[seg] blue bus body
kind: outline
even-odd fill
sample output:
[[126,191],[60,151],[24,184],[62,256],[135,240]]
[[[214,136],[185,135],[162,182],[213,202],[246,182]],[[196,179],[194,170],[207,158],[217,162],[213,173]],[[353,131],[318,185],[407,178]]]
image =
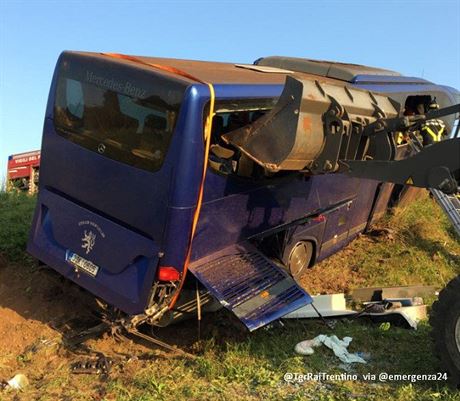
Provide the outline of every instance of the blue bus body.
[[[64,276],[130,316],[143,314],[149,306],[159,266],[169,266],[182,273],[187,252],[192,221],[197,201],[203,163],[203,120],[209,100],[209,91],[206,85],[127,61],[109,60],[128,65],[131,76],[154,77],[162,76],[177,81],[184,89],[173,133],[161,168],[154,172],[124,163],[88,149],[58,133],[55,123],[55,108],[59,69],[62,59],[77,57],[65,52],[58,62],[51,87],[44,123],[39,195],[28,245],[29,253]],[[254,243],[289,228],[292,241],[309,241],[314,245],[311,265],[333,254],[366,229],[370,221],[386,209],[392,186],[374,181],[352,178],[337,174],[310,177],[300,173],[256,179],[220,174],[208,166],[201,214],[193,242],[190,266],[193,273],[199,278],[199,267],[215,255],[234,254],[236,247]],[[454,91],[417,79],[398,77],[357,76],[350,85],[391,95],[399,102],[412,95],[431,94],[446,103],[453,102]],[[221,84],[218,80],[214,82],[217,103],[234,100],[278,98],[283,89],[283,83],[238,82]],[[76,268],[69,262],[68,253],[75,253],[91,261],[99,269],[94,277]],[[249,328],[256,328],[290,311],[292,307],[277,310]],[[296,308],[308,301],[308,293],[292,298]],[[90,250],[82,241],[89,232],[95,239]],[[94,61],[88,55],[88,63],[100,62],[100,54]],[[220,272],[215,283],[226,279]],[[214,296],[217,287],[208,288]]]

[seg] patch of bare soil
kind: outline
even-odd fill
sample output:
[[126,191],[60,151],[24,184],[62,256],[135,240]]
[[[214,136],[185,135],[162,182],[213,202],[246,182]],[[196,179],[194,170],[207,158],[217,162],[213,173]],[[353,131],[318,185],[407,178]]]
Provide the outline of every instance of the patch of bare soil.
[[[114,363],[110,367],[110,379],[133,377],[138,369],[156,361],[178,357],[169,351],[165,351],[135,337],[115,338],[107,332],[98,338],[91,339],[76,348],[69,346],[66,338],[98,323],[94,298],[88,293],[50,269],[9,264],[4,258],[0,260],[0,382],[8,380],[18,373],[25,374],[30,383],[25,392],[7,392],[0,387],[0,400],[110,400],[113,393],[107,393],[107,376],[96,374],[73,374],[72,367],[99,362],[98,356],[103,355]],[[150,334],[167,343],[194,354],[201,353],[201,340],[216,336],[219,342],[243,340],[247,334],[240,323],[225,310],[215,314],[205,315],[200,325],[194,319],[164,328],[154,328]]]
[[[104,398],[99,382],[100,378],[96,374],[88,387],[87,376],[70,374],[70,368],[73,363],[88,359],[90,355],[82,348],[71,349],[65,345],[64,335],[76,333],[97,323],[94,313],[94,300],[88,293],[51,271],[6,263],[5,258],[0,261],[0,381],[8,380],[18,373],[24,373],[31,383],[24,393],[0,391],[0,400],[33,400],[37,399],[62,400],[84,399],[93,400]],[[107,334],[101,338],[89,341],[85,344],[88,348],[112,355],[129,356],[152,351],[144,345],[127,340],[119,342]]]

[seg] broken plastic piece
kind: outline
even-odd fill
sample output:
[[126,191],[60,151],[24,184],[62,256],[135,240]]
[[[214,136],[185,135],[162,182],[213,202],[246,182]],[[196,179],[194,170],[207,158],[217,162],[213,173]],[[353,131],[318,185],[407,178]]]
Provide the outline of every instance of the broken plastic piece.
[[21,391],[22,390],[29,385],[29,382],[27,378],[24,374],[17,374],[11,379],[7,382],[7,384],[6,388],[9,389],[17,390]]
[[295,346],[295,352],[302,355],[310,355],[314,353],[313,347],[317,347],[321,345],[321,343],[318,339],[317,337],[311,340],[306,340],[299,343]]
[[296,352],[303,355],[310,355],[314,353],[313,347],[316,347],[322,344],[331,349],[338,358],[344,363],[350,364],[351,363],[361,363],[366,364],[367,362],[357,354],[352,354],[348,352],[347,348],[352,341],[352,337],[344,337],[341,341],[336,335],[330,336],[321,334],[316,337],[312,340],[308,340],[298,343],[295,348]]

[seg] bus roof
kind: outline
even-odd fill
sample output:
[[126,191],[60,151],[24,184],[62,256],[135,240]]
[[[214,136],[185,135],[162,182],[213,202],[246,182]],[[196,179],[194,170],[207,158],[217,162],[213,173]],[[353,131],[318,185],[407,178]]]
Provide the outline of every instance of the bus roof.
[[[284,84],[287,75],[294,73],[301,78],[319,79],[331,82],[339,80],[352,83],[359,81],[361,76],[367,79],[375,76],[380,83],[394,83],[396,79],[397,83],[413,82],[415,78],[405,77],[393,71],[360,65],[334,62],[274,56],[259,59],[253,64],[238,64],[226,62],[218,62],[137,56],[128,56],[136,59],[145,64],[153,64],[180,70],[202,81],[214,84]],[[92,57],[110,57],[110,54],[79,52],[74,53]],[[112,59],[122,63],[132,64],[136,62],[116,57]],[[192,81],[192,80],[182,77],[182,79]],[[419,80],[423,82],[428,83],[427,81]]]
[[343,81],[352,82],[360,75],[383,76],[391,76],[389,77],[401,76],[401,74],[394,71],[378,68],[355,64],[321,60],[315,60],[291,57],[274,56],[257,59],[254,63],[260,66],[267,66],[276,67],[289,70],[327,77]]

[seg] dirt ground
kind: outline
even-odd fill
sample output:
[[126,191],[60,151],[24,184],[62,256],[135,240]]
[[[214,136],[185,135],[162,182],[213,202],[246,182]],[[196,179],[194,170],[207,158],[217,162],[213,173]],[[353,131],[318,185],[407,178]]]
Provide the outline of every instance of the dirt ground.
[[[80,399],[96,400],[111,399],[106,390],[104,375],[72,374],[72,366],[77,363],[96,361],[100,352],[115,363],[110,369],[110,380],[114,381],[121,375],[126,376],[144,367],[154,359],[177,358],[171,351],[163,350],[135,337],[116,338],[107,333],[96,339],[91,339],[76,347],[68,345],[66,339],[98,323],[97,315],[99,311],[91,295],[47,268],[39,268],[8,263],[1,257],[0,262],[0,383],[8,380],[18,373],[25,374],[30,383],[25,393],[0,391],[0,400],[73,400],[77,393]],[[157,338],[193,354],[200,354],[200,339],[210,338],[217,335],[220,341],[237,341],[245,335],[244,327],[231,315],[225,311],[220,311],[213,316],[205,315],[201,323],[199,335],[196,320],[180,323],[180,337],[176,326],[155,329],[154,334]]]
[[[93,314],[93,299],[85,292],[52,272],[6,263],[3,258],[0,262],[0,381],[8,380],[18,373],[24,373],[35,391],[28,391],[26,396],[16,393],[0,392],[0,400],[14,399],[16,400],[41,399],[45,385],[48,399],[72,400],[72,390],[88,392],[88,399],[104,398],[103,392],[97,397],[98,388],[86,388],[84,375],[75,375],[70,373],[70,368],[73,363],[87,360],[90,354],[83,349],[74,349],[64,345],[63,337],[92,326],[97,322]],[[121,358],[148,353],[151,349],[139,342],[117,340],[105,334],[101,339],[91,340],[86,343],[90,348],[111,356],[117,354]],[[60,384],[55,382],[57,376],[66,378],[65,389],[60,389]],[[55,370],[62,371],[63,374],[56,375]],[[130,365],[135,365],[139,361],[135,361]]]

